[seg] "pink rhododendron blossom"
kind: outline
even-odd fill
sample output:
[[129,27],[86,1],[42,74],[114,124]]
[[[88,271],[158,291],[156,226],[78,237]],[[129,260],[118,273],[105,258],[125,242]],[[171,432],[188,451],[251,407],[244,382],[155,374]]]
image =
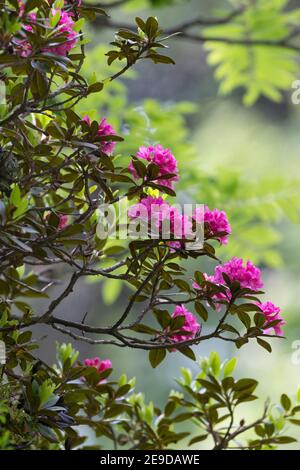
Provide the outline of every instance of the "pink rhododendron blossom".
[[257,301],[256,305],[259,306],[263,313],[266,319],[266,323],[269,323],[273,321],[278,320],[279,322],[278,324],[273,326],[269,328],[264,331],[267,335],[271,333],[271,329],[273,328],[275,333],[278,337],[283,335],[283,331],[281,327],[287,323],[282,319],[282,318],[280,314],[280,308],[276,306],[271,302],[267,301],[262,303],[258,302]]
[[[97,135],[100,136],[116,135],[116,132],[114,128],[107,122],[106,118],[103,118],[100,123],[98,127],[98,130]],[[103,141],[99,143],[100,146],[102,151],[107,154],[110,155],[113,153],[116,143],[117,142],[111,141]],[[91,121],[89,117],[87,115],[83,117],[83,121],[84,121],[89,125],[91,125]]]
[[210,233],[213,237],[219,233],[223,233],[225,234],[217,238],[221,244],[228,244],[228,237],[227,235],[231,234],[231,227],[228,221],[227,215],[224,211],[220,211],[217,209],[210,210],[207,205],[204,208],[204,212],[200,209],[195,209],[194,214],[194,219],[199,223],[204,222],[208,224],[210,229]]
[[59,221],[58,230],[63,230],[68,224],[68,216],[64,214],[60,214],[59,217]]
[[[174,182],[178,181],[178,175],[177,162],[175,158],[169,149],[165,149],[160,145],[146,147],[144,146],[139,148],[138,152],[136,153],[136,157],[149,162],[156,164],[159,168],[159,172],[158,176],[162,177],[165,175],[174,174],[174,176],[169,179],[160,178],[155,182],[158,184],[172,189]],[[129,165],[129,169],[134,177],[134,178],[138,179],[139,177],[131,161]]]
[[[65,41],[55,46],[46,47],[41,50],[44,52],[48,52],[62,56],[66,56],[69,51],[76,45],[77,41],[77,33],[73,30],[74,22],[72,18],[72,14],[70,14],[64,11],[52,9],[52,15],[55,15],[58,11],[60,14],[60,18],[56,27],[59,34],[63,33],[66,37]],[[32,52],[32,47],[27,39],[16,40],[16,51],[18,55],[25,58],[29,56]],[[37,17],[36,13],[32,12],[27,16],[34,22],[36,21]],[[33,30],[31,25],[22,25],[24,31],[32,32]],[[20,16],[23,16],[25,7],[23,2],[19,2],[21,6]]]
[[[150,229],[154,232],[162,235],[165,239],[175,238],[179,239],[184,238],[191,238],[193,234],[192,222],[187,215],[182,215],[176,207],[170,205],[163,198],[155,198],[151,196],[147,196],[138,203],[132,206],[128,211],[128,216],[132,219],[140,219],[141,221],[148,222]],[[172,247],[176,248],[180,246],[180,242],[170,242],[170,244],[177,243]]]
[[184,335],[177,334],[169,338],[174,342],[179,342],[187,340],[194,339],[201,330],[201,325],[197,321],[194,315],[186,309],[184,305],[177,305],[172,315],[172,318],[175,318],[179,316],[184,316],[185,320],[184,325],[180,329],[189,333],[190,334]]
[[[95,368],[98,372],[99,373],[101,373],[109,369],[112,369],[112,364],[110,360],[108,359],[101,360],[98,356],[93,358],[88,358],[84,360],[84,365],[86,366]],[[105,384],[106,380],[104,379],[99,381],[99,384]],[[81,379],[84,380],[84,379],[85,378]]]
[[[232,282],[236,281],[239,282],[241,287],[250,289],[254,291],[260,290],[263,286],[260,269],[253,265],[251,261],[248,261],[244,264],[243,260],[233,257],[229,262],[216,266],[214,274],[210,276],[205,273],[204,274],[205,279],[210,282],[217,285],[226,285],[223,275],[224,272]],[[229,289],[226,294],[221,292],[214,295],[213,298],[217,300],[229,300],[231,296]],[[200,289],[200,287],[195,281],[193,284],[193,288]],[[221,308],[221,304],[215,304],[218,310]]]
[[66,56],[69,51],[75,47],[77,40],[77,32],[73,30],[74,22],[71,15],[64,11],[54,10],[53,8],[52,13],[53,17],[57,12],[60,12],[60,18],[57,26],[56,27],[61,35],[63,32],[67,39],[62,43],[58,45],[51,47],[46,48],[44,51],[50,52],[62,56]]
[[132,219],[139,219],[149,223],[149,225],[152,221],[153,226],[158,227],[162,219],[162,205],[169,205],[162,197],[155,198],[151,196],[146,197],[141,199],[140,202],[130,207],[128,211],[128,216]]
[[253,265],[251,261],[247,261],[244,266],[243,260],[234,257],[229,261],[221,265],[218,265],[215,269],[214,275],[210,278],[214,283],[224,285],[225,283],[223,276],[223,273],[227,274],[231,281],[238,281],[242,288],[247,288],[255,291],[259,290],[263,287],[263,283],[261,277],[261,272],[259,268]]
[[112,368],[112,364],[110,360],[108,359],[102,360],[98,357],[93,357],[95,358],[88,358],[84,360],[84,364],[85,366],[94,367],[99,373],[103,372],[108,369],[110,369]]
[[[227,275],[232,282],[236,281],[239,282],[242,288],[247,288],[256,291],[260,290],[264,286],[261,277],[261,272],[259,268],[253,265],[251,261],[247,261],[244,266],[244,260],[234,257],[229,261],[221,265],[216,266],[214,274],[211,276],[204,274],[206,279],[211,282],[217,284],[222,285],[226,285],[225,281],[223,277],[223,272]],[[200,288],[195,282],[193,285],[194,288]]]

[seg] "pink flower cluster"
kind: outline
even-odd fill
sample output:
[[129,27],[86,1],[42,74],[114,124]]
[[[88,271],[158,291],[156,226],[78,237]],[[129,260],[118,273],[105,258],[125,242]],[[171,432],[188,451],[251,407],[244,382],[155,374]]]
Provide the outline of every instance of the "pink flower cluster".
[[197,321],[193,314],[186,309],[184,305],[177,305],[172,315],[172,319],[177,317],[182,316],[186,319],[182,328],[181,329],[189,334],[184,335],[178,334],[169,338],[174,342],[179,342],[194,339],[201,330],[201,325]]
[[[217,266],[213,275],[211,276],[204,274],[205,278],[212,283],[219,285],[226,285],[223,275],[224,272],[232,282],[236,281],[239,282],[241,287],[250,289],[254,291],[259,291],[263,286],[263,282],[261,278],[261,270],[249,261],[244,264],[243,260],[234,257],[229,261],[222,265]],[[266,319],[266,323],[269,323],[278,319],[279,323],[264,331],[268,334],[272,327],[276,335],[281,336],[283,332],[281,327],[287,323],[282,318],[280,314],[280,307],[275,306],[272,302],[268,301],[263,303],[257,302],[256,304],[262,311]],[[214,297],[219,300],[227,300],[230,296],[229,291],[228,294],[218,293]],[[200,289],[200,286],[194,282],[192,286],[196,289]],[[217,305],[217,309],[221,307],[221,305]]]
[[[178,238],[186,238],[193,235],[193,226],[192,221],[187,215],[182,215],[178,209],[170,204],[160,197],[155,198],[151,196],[147,196],[129,209],[128,214],[131,219],[140,219],[151,224],[152,229],[157,227],[161,230],[164,221],[169,221],[171,234]],[[208,222],[210,228],[211,236],[216,236],[222,234],[219,238],[220,244],[226,244],[228,239],[226,234],[231,234],[231,229],[225,212],[215,209],[211,212],[206,205],[204,212],[200,209],[196,209],[193,215],[193,219],[198,223]],[[169,244],[172,248],[181,248],[181,242],[175,241]]]
[[[153,163],[159,167],[159,177],[156,181],[157,184],[170,188],[172,188],[174,182],[178,181],[179,177],[178,176],[177,162],[174,156],[169,149],[165,149],[160,145],[155,145],[154,147],[152,146],[147,147],[143,146],[139,148],[138,152],[136,153],[136,157],[146,161],[150,163]],[[139,177],[131,161],[129,165],[129,169],[132,174],[134,178],[138,179]],[[163,175],[169,175],[171,174],[175,175],[172,177],[167,179],[163,179]]]
[[[60,35],[63,33],[66,37],[65,41],[55,46],[46,47],[41,50],[44,52],[49,52],[58,55],[62,56],[66,56],[69,51],[74,48],[77,42],[77,34],[73,28],[75,23],[72,18],[72,14],[61,10],[52,9],[52,16],[60,12],[60,18],[56,27]],[[29,56],[32,52],[32,46],[27,39],[16,40],[16,51],[18,55],[25,58]],[[20,8],[20,16],[23,16],[25,7],[25,3],[23,0],[19,0]],[[30,19],[33,23],[37,21],[37,14],[33,12],[28,15]],[[33,32],[33,29],[31,25],[23,25],[23,31]]]
[[[69,51],[75,47],[77,40],[77,33],[73,30],[74,22],[71,15],[64,11],[60,11],[60,19],[58,23],[59,34],[64,33],[67,39],[62,43],[54,47],[48,47],[45,51],[62,56],[66,56]],[[53,10],[54,16],[60,10]]]
[[[84,360],[84,365],[88,367],[92,367],[96,369],[98,373],[102,373],[109,369],[112,369],[112,364],[110,360],[108,359],[101,360],[98,356],[93,358],[88,358]],[[105,384],[107,380],[103,379],[98,382],[98,384]],[[85,377],[80,378],[83,382],[86,380]]]
[[[140,202],[132,206],[128,211],[128,216],[133,220],[138,219],[147,223],[152,231],[158,231],[159,235],[163,231],[165,236],[169,232],[170,237],[179,239],[192,236],[192,222],[186,215],[182,215],[176,207],[172,206],[162,198],[153,198],[152,196],[148,196],[140,200]],[[180,242],[171,242],[172,247],[174,243],[180,245]],[[174,246],[175,249],[178,245]]]
[[244,260],[234,257],[229,261],[221,265],[218,265],[215,269],[214,275],[209,277],[209,280],[217,284],[225,285],[225,281],[223,275],[224,272],[229,277],[232,282],[237,281],[240,283],[241,287],[246,288],[257,291],[263,287],[263,283],[261,277],[261,272],[259,268],[253,265],[251,261],[247,261],[244,266]]
[[225,211],[220,211],[217,209],[210,210],[207,205],[206,207],[205,205],[204,212],[200,209],[196,209],[194,212],[194,219],[199,223],[203,222],[208,224],[210,232],[210,236],[214,237],[219,234],[223,234],[217,238],[222,245],[228,243],[228,237],[231,233],[231,227],[228,221],[227,215],[226,215]]
[[112,364],[110,360],[108,359],[102,360],[98,357],[93,357],[95,358],[88,358],[84,360],[84,365],[86,366],[93,367],[100,373],[104,372],[105,370],[110,369],[112,368]]
[[266,329],[264,333],[268,334],[270,333],[272,328],[273,328],[275,333],[278,337],[283,335],[283,331],[281,327],[287,323],[282,319],[282,318],[280,314],[281,311],[279,307],[275,306],[272,302],[269,301],[261,303],[257,302],[256,305],[261,309],[263,314],[264,314],[266,321],[266,323],[270,323],[274,321],[278,321],[278,323],[270,328]]
[[[226,274],[232,282],[236,281],[239,282],[242,288],[247,288],[252,290],[257,291],[263,287],[263,282],[262,282],[260,269],[253,265],[251,261],[247,261],[245,265],[242,259],[234,257],[229,261],[221,265],[216,266],[214,273],[211,277],[205,273],[204,274],[205,278],[212,283],[218,285],[226,285],[225,278],[224,280],[223,274]],[[227,300],[230,296],[229,290],[227,294],[221,293],[215,294],[214,298],[221,300]],[[196,289],[200,289],[200,287],[195,281],[192,286]],[[221,306],[217,304],[217,308],[220,308]]]
[[[103,118],[98,126],[97,136],[109,136],[116,135],[116,132],[114,128],[107,122],[106,118]],[[117,142],[111,141],[103,141],[99,143],[99,144],[104,154],[110,155],[113,153],[116,143]],[[92,123],[90,119],[86,114],[83,118],[83,119],[90,127]]]

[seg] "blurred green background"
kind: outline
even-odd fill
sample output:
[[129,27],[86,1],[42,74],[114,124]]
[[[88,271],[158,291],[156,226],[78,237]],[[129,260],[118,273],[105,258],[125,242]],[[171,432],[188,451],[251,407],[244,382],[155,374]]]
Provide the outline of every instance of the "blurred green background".
[[[201,45],[181,39],[169,40],[170,48],[169,54],[177,65],[155,65],[151,62],[142,61],[123,78],[105,86],[104,91],[85,100],[79,111],[98,117],[106,117],[126,140],[116,148],[125,156],[135,153],[140,145],[159,143],[170,148],[179,162],[181,179],[177,189],[179,199],[184,202],[192,201],[225,210],[234,230],[227,247],[218,248],[218,256],[224,261],[234,255],[252,260],[262,268],[266,287],[266,300],[271,300],[282,308],[283,316],[287,322],[285,329],[286,340],[272,340],[273,353],[270,354],[253,343],[238,351],[231,344],[211,341],[194,348],[198,357],[208,355],[211,350],[217,350],[223,359],[238,356],[238,373],[244,376],[252,376],[260,381],[259,391],[263,401],[268,395],[275,401],[283,391],[293,393],[300,385],[300,365],[292,363],[293,341],[300,339],[299,307],[300,263],[299,241],[300,197],[299,187],[300,173],[299,157],[300,153],[299,127],[300,121],[300,107],[291,104],[292,88],[284,94],[280,104],[261,97],[252,107],[245,107],[242,101],[242,91],[238,89],[226,97],[219,95],[213,69],[207,65],[205,51]],[[137,377],[137,389],[145,392],[146,398],[159,404],[164,401],[170,389],[174,387],[181,365],[197,371],[197,365],[180,354],[169,355],[162,365],[154,370],[150,369],[146,353],[108,347],[99,349],[81,343],[76,345],[81,351],[81,359],[97,355],[112,360],[116,377],[123,372]],[[82,283],[75,294],[62,305],[57,313],[62,316],[80,320],[88,311],[88,322],[109,324],[120,314],[130,291],[115,280],[104,281],[94,280],[93,284]],[[145,8],[147,1],[133,0],[128,8],[108,10],[114,20],[132,23],[134,16],[157,16],[161,25],[166,28],[201,13],[211,16],[217,7],[225,5],[224,1],[189,1],[160,8]],[[88,26],[92,41],[88,48],[85,75],[91,79],[94,74],[101,79],[110,75],[119,65],[108,68],[104,54],[113,36],[114,30]],[[66,339],[49,334],[43,341],[42,355],[48,359],[56,339]],[[187,269],[212,270],[214,266],[199,261],[188,264]],[[58,272],[57,276],[63,283],[64,273]]]

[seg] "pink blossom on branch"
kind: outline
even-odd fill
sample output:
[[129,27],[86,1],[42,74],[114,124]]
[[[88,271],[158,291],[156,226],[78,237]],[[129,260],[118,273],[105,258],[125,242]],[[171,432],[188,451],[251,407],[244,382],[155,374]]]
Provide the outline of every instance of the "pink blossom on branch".
[[229,278],[232,282],[236,281],[239,282],[242,288],[247,288],[256,291],[260,290],[263,286],[263,282],[261,278],[261,272],[259,268],[253,265],[251,261],[248,261],[244,264],[243,260],[234,257],[229,261],[221,265],[218,265],[215,269],[214,275],[209,277],[211,281],[217,284],[225,285],[225,281],[223,275],[224,272]]
[[[84,365],[90,367],[92,367],[96,369],[98,373],[102,373],[109,369],[112,369],[112,362],[108,359],[101,360],[98,356],[93,358],[88,358],[84,360]],[[99,384],[105,384],[106,380],[104,379],[99,381]]]
[[[74,48],[77,42],[77,38],[78,34],[73,28],[75,24],[72,18],[72,14],[70,14],[64,11],[52,9],[52,14],[53,16],[58,13],[60,14],[60,18],[56,26],[57,34],[61,35],[64,34],[66,38],[66,40],[54,46],[49,46],[42,49],[43,52],[49,52],[58,55],[62,56],[66,56],[69,51]],[[18,55],[25,58],[29,56],[32,52],[32,46],[27,39],[22,39],[20,40],[16,40],[16,51]],[[28,16],[33,23],[37,21],[37,15],[34,11],[28,15]],[[33,27],[29,24],[27,25],[23,25],[23,31],[33,32]],[[23,16],[25,5],[23,1],[19,1],[21,7],[20,12],[20,16]],[[54,42],[55,40],[55,36],[53,36]]]
[[257,302],[256,304],[262,311],[266,319],[266,324],[277,320],[280,322],[275,325],[269,328],[264,331],[267,335],[271,333],[271,329],[273,328],[275,333],[278,337],[283,335],[283,331],[281,327],[287,323],[282,319],[282,318],[280,314],[280,308],[276,306],[272,303],[272,302],[268,301],[263,303]]
[[103,372],[108,369],[110,369],[112,368],[112,364],[110,360],[108,359],[101,360],[99,357],[96,357],[92,358],[88,358],[84,360],[84,364],[85,366],[94,367],[99,373]]
[[[149,224],[149,230],[157,230],[160,235],[162,235],[162,239],[170,240],[172,238],[183,239],[192,236],[192,222],[188,216],[181,214],[177,207],[172,206],[162,198],[155,198],[151,196],[146,197],[141,199],[140,202],[129,208],[128,215],[132,220],[138,219]],[[169,244],[175,248],[179,248],[181,244],[179,241],[171,241]]]
[[185,318],[184,324],[181,328],[181,330],[189,333],[185,335],[177,334],[169,338],[174,342],[179,342],[194,339],[201,331],[201,326],[198,322],[194,315],[186,309],[185,305],[177,305],[172,315],[172,319],[180,316]]
[[162,197],[155,198],[151,196],[146,197],[141,199],[139,203],[135,204],[129,208],[128,212],[128,216],[133,220],[138,218],[146,222],[151,223],[152,220],[154,225],[158,227],[162,219],[162,205],[169,205]]
[[[216,266],[215,270],[213,275],[208,275],[204,273],[205,278],[209,281],[218,285],[227,285],[222,274],[226,274],[232,282],[236,281],[239,282],[241,287],[250,289],[256,291],[260,290],[263,286],[263,282],[261,278],[261,272],[259,268],[253,265],[251,261],[247,261],[244,265],[244,260],[234,257],[226,263]],[[193,283],[193,287],[198,289],[200,288],[197,283]],[[220,294],[221,296],[224,294]]]
[[58,29],[58,33],[61,34],[63,33],[66,37],[65,41],[56,46],[51,46],[43,50],[46,52],[50,52],[62,56],[66,56],[69,51],[75,47],[77,40],[77,36],[78,36],[77,32],[73,30],[74,22],[71,15],[64,11],[56,10],[52,9],[52,13],[53,17],[56,13],[60,13],[60,18],[57,26],[55,27]]
[[[159,179],[155,181],[158,184],[172,189],[174,181],[175,182],[179,180],[178,173],[177,162],[174,156],[168,148],[166,149],[159,145],[155,145],[154,147],[152,146],[147,147],[141,146],[136,154],[136,157],[145,160],[149,163],[155,163],[159,168],[159,172],[158,176],[162,177],[166,175],[174,174],[174,176],[168,179],[159,178]],[[132,174],[137,180],[139,177],[133,165],[132,160],[129,165],[129,169]]]
[[225,233],[218,238],[219,242],[223,245],[228,243],[228,235],[230,235],[232,230],[227,217],[226,213],[217,209],[210,210],[207,205],[204,208],[204,213],[201,208],[195,209],[194,214],[194,219],[199,223],[207,223],[209,226],[211,236],[215,236],[221,233]]
[[[106,118],[103,118],[98,126],[97,136],[105,136],[116,135],[116,132],[114,128],[107,122]],[[112,154],[115,148],[116,144],[116,142],[112,141],[103,141],[99,143],[99,147],[100,146],[102,151],[107,154],[110,155]],[[83,119],[90,127],[92,123],[89,117],[90,116],[85,115]]]

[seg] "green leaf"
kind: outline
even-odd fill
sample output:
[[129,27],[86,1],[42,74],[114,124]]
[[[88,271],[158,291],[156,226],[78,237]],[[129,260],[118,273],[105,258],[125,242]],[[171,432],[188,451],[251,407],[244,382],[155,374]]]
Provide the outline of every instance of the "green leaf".
[[156,36],[158,31],[158,27],[159,27],[157,19],[153,17],[149,17],[146,22],[146,31],[145,31],[149,39],[157,37]]
[[223,374],[224,378],[227,377],[231,376],[235,369],[236,368],[237,360],[236,358],[232,358],[232,359],[225,363],[223,370]]
[[146,57],[148,58],[146,59],[151,59],[155,64],[159,63],[168,64],[175,64],[174,60],[171,58],[170,57],[155,53],[149,53]]
[[251,391],[251,394],[256,387],[257,387],[258,383],[256,380],[252,379],[246,379],[248,378],[244,379],[241,379],[236,382],[233,387],[235,391],[242,392],[247,391],[247,392]]
[[146,325],[140,324],[138,324],[131,328],[132,332],[133,331],[144,334],[149,334],[154,335],[152,334],[157,334],[157,330],[154,329]]
[[255,338],[257,339],[257,343],[265,349],[270,353],[272,352],[272,348],[270,344],[264,340],[263,340],[260,338]]
[[193,438],[189,441],[189,446],[195,444],[199,442],[201,442],[207,439],[208,435],[209,434],[204,434]]
[[203,320],[205,323],[208,319],[208,312],[204,306],[203,305],[203,304],[197,301],[195,303],[195,309],[196,311],[200,316]]
[[[220,82],[220,93],[225,96],[241,86],[245,91],[243,99],[245,105],[250,106],[262,95],[268,99],[277,102],[281,101],[283,90],[290,90],[291,86],[297,75],[297,51],[282,47],[274,47],[261,44],[256,46],[242,43],[248,40],[263,40],[274,42],[283,40],[292,30],[289,26],[288,14],[292,17],[292,11],[285,12],[286,0],[274,2],[258,1],[252,7],[246,8],[244,12],[228,23],[204,29],[202,33],[213,40],[205,42],[205,47],[208,51],[208,63],[215,68],[215,76]],[[225,41],[214,41],[212,37],[225,39]],[[235,41],[241,41],[241,44],[234,44]]]
[[294,438],[289,436],[279,436],[273,439],[275,443],[284,444],[288,444],[292,443],[297,442],[297,439]]
[[88,94],[97,93],[103,90],[104,84],[101,82],[97,82],[90,85],[89,86],[87,92]]
[[194,361],[196,361],[196,357],[194,352],[193,351],[190,347],[186,346],[187,347],[181,347],[176,349],[185,356]]
[[31,331],[27,331],[22,333],[18,336],[18,344],[24,344],[30,341],[32,337],[32,333]]
[[11,193],[10,198],[10,203],[16,207],[17,209],[22,200],[21,197],[21,192],[19,186],[15,184]]
[[155,368],[165,359],[166,355],[166,350],[164,349],[151,349],[149,353],[149,360],[152,367]]
[[280,400],[281,404],[285,411],[289,411],[292,405],[290,398],[285,394],[282,394]]
[[217,352],[216,351],[212,351],[210,354],[209,360],[209,364],[215,376],[218,376],[221,367],[220,358]]

